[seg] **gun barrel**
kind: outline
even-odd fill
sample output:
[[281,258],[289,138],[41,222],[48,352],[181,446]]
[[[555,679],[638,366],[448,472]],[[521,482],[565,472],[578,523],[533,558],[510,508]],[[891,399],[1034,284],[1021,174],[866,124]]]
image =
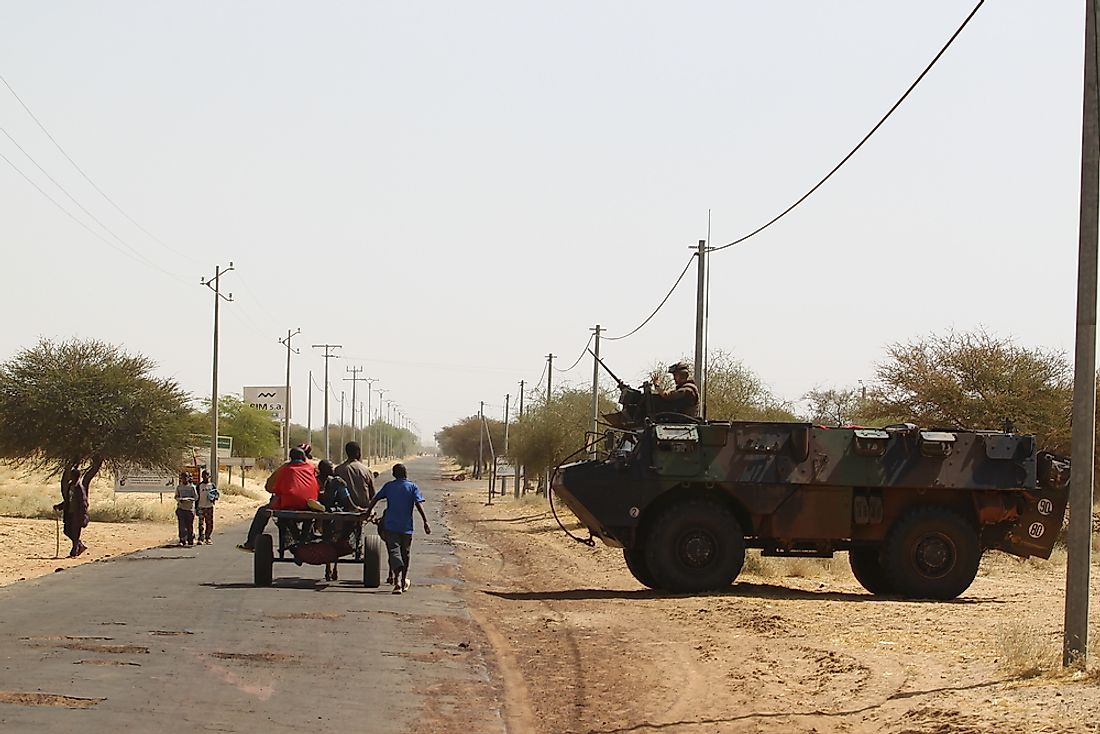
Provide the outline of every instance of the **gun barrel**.
[[617,384],[620,388],[626,385],[621,379],[617,377],[607,365],[590,349],[586,350],[592,355],[597,362],[608,374],[611,378],[615,380]]

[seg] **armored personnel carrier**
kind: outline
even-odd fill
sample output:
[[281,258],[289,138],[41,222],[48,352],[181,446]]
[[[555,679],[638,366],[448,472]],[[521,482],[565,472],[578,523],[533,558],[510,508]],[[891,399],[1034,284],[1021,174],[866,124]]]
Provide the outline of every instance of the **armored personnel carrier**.
[[922,428],[909,424],[872,428],[828,428],[807,423],[702,421],[671,413],[636,420],[641,399],[635,390],[624,395],[626,417],[621,413],[598,458],[557,468],[552,489],[590,531],[609,546],[622,547],[627,566],[638,581],[651,588],[673,592],[696,592],[723,589],[737,579],[748,548],[759,548],[765,556],[827,557],[846,550],[856,579],[871,593],[948,600],[961,594],[973,583],[983,551],[996,549],[1021,557],[1049,557],[1061,527],[1068,497],[1069,462],[1039,450],[1034,436],[1003,432]]

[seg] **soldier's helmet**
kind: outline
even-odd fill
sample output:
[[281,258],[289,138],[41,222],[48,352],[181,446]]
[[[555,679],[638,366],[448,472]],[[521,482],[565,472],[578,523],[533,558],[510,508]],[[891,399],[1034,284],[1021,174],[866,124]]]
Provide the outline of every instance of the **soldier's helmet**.
[[686,372],[691,372],[691,367],[688,363],[680,361],[673,364],[668,368],[668,373],[674,373],[683,371]]

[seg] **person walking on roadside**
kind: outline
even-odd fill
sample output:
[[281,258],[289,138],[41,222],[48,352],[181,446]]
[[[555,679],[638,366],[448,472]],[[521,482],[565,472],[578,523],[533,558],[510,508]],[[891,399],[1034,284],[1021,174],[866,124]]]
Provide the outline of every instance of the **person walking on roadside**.
[[221,496],[215,484],[211,482],[209,472],[205,470],[201,474],[201,481],[197,488],[198,497],[197,504],[198,532],[198,543],[211,544],[211,537],[214,527],[214,505]]
[[245,542],[236,547],[242,551],[254,552],[256,539],[263,533],[273,510],[309,510],[309,500],[317,501],[319,494],[319,486],[314,466],[306,461],[306,453],[300,448],[296,447],[290,450],[290,461],[280,466],[266,484],[272,494],[271,500],[257,510],[250,528]]
[[178,523],[179,546],[193,546],[195,539],[194,526],[196,505],[198,498],[198,491],[187,472],[181,472],[178,486],[175,491],[174,498],[177,504],[176,511]]
[[394,465],[392,471],[394,479],[386,483],[374,496],[366,509],[371,511],[379,501],[384,499],[387,503],[381,526],[385,532],[384,537],[388,551],[390,571],[393,581],[393,594],[399,594],[408,591],[411,585],[408,576],[412,538],[414,529],[413,514],[414,508],[418,511],[422,519],[425,534],[430,535],[431,530],[423,509],[424,498],[416,484],[408,480],[406,467],[399,463]]
[[53,506],[55,511],[62,512],[64,535],[72,541],[72,547],[69,557],[74,558],[86,551],[87,547],[81,540],[82,529],[87,526],[89,521],[88,506],[88,487],[82,482],[79,468],[73,467],[65,472],[61,481],[62,501]]
[[375,491],[373,479],[373,472],[361,461],[362,455],[360,444],[352,440],[345,445],[346,460],[334,468],[335,474],[342,479],[347,486],[354,503],[359,506],[365,506],[374,497]]

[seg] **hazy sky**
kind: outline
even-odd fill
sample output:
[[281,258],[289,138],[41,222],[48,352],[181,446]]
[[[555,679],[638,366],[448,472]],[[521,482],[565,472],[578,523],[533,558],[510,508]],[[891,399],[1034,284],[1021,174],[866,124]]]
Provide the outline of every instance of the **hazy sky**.
[[[0,232],[4,254],[2,360],[40,338],[95,337],[149,355],[198,397],[210,394],[212,296],[198,281],[232,259],[237,269],[223,281],[236,300],[222,309],[221,391],[284,381],[285,330],[301,327],[293,373],[295,422],[305,423],[307,369],[321,382],[320,342],[343,344],[330,375],[338,396],[348,367],[362,366],[430,439],[433,432],[489,403],[495,415],[521,380],[538,381],[548,351],[572,365],[597,322],[613,337],[636,327],[672,285],[713,216],[712,244],[726,243],[772,218],[826,173],[896,100],[969,12],[970,2],[515,2],[0,2],[0,73],[94,182],[167,248],[132,226],[75,171],[0,84],[0,125],[78,201],[127,243],[103,242],[79,227],[0,159]],[[740,358],[784,398],[796,400],[809,388],[869,380],[886,344],[934,332],[983,327],[1027,345],[1073,351],[1084,2],[991,0],[902,108],[825,188],[765,234],[712,256],[710,344]],[[631,338],[602,345],[606,360],[626,379],[639,380],[656,360],[671,362],[694,352],[694,274],[648,326]],[[99,228],[0,133],[0,151],[91,229]],[[590,381],[588,360],[554,383]],[[313,424],[320,425],[322,393],[315,391]]]

